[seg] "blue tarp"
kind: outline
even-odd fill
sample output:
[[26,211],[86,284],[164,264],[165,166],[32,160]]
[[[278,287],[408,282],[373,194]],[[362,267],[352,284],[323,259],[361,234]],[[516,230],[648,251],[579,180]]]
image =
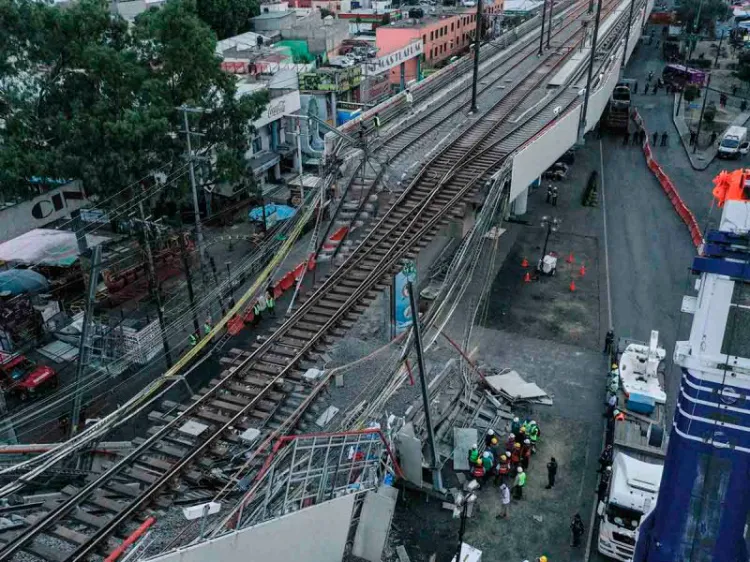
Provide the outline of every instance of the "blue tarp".
[[[285,205],[270,204],[266,204],[265,207],[266,220],[269,224],[289,219],[296,214],[296,209]],[[263,211],[262,207],[255,207],[249,211],[249,220],[262,222],[263,218]]]
[[48,290],[49,284],[46,278],[42,275],[34,271],[21,269],[13,269],[0,272],[0,292],[9,292],[14,295],[26,293],[34,293]]

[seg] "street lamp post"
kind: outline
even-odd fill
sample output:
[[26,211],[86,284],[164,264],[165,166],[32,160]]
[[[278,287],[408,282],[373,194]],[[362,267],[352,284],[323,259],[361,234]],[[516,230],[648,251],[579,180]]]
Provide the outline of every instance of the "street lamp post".
[[546,0],[542,1],[543,6],[542,17],[541,28],[539,48],[538,54],[540,57],[543,53],[544,39],[545,32],[546,10],[546,4],[547,4]]
[[595,18],[594,30],[592,39],[586,86],[582,111],[579,123],[579,139],[583,143],[587,119],[587,114],[591,87],[594,62],[596,52],[599,26],[600,18],[601,14],[602,0],[598,0]]
[[[467,497],[460,493],[459,493],[456,499],[455,505],[460,511],[460,519],[459,538],[455,561],[460,562],[464,537],[466,526],[466,521],[468,517],[468,507],[475,502],[477,498],[475,494],[471,492]],[[456,516],[456,512],[454,510],[454,516]]]
[[548,243],[551,233],[557,231],[562,221],[555,217],[543,216],[541,222],[541,227],[546,227],[546,235],[541,256],[538,262],[537,270],[542,272],[543,260],[546,255]]

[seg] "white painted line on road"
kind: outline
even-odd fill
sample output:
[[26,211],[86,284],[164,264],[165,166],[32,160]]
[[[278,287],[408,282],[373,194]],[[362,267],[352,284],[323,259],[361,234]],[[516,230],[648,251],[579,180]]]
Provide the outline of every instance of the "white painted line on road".
[[599,140],[600,158],[600,179],[601,189],[602,209],[605,257],[605,272],[607,299],[608,319],[608,329],[614,327],[612,308],[609,261],[608,250],[608,237],[606,213],[605,183],[604,176],[603,153],[603,148],[601,140]]

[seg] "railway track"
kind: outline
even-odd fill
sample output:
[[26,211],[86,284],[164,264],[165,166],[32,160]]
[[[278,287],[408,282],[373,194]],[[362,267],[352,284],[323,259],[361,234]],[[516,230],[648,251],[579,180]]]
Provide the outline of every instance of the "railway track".
[[[320,348],[345,334],[405,258],[413,257],[442,226],[461,214],[460,202],[480,188],[484,179],[504,166],[512,149],[507,143],[514,133],[534,119],[535,111],[526,115],[520,109],[527,97],[557,70],[580,41],[579,32],[566,39],[563,47],[540,58],[509,92],[456,140],[433,157],[380,221],[374,226],[345,263],[317,285],[308,298],[264,341],[256,343],[252,352],[196,394],[189,403],[151,418],[158,422],[133,452],[79,489],[71,487],[63,491],[68,498],[60,502],[49,501],[34,516],[26,517],[26,528],[1,535],[0,560],[10,560],[23,551],[43,560],[67,561],[91,559],[112,546],[110,538],[143,515],[143,510],[154,503],[167,506],[178,487],[203,481],[204,475],[243,447],[239,434],[257,428],[261,440],[275,429],[270,423],[292,400],[303,401],[310,389],[303,382],[304,366]],[[257,469],[263,462],[263,452],[257,450],[251,455]]]

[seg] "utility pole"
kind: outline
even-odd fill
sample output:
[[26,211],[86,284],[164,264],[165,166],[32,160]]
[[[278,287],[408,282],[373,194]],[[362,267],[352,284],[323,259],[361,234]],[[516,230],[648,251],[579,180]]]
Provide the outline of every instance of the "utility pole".
[[477,0],[476,24],[475,31],[475,47],[473,73],[472,90],[472,99],[470,112],[474,114],[478,112],[477,101],[477,88],[479,68],[480,47],[482,23],[482,0]]
[[707,80],[706,88],[705,88],[702,105],[695,141],[693,148],[694,155],[696,152],[700,135],[707,99],[709,92],[711,78],[711,74],[709,74]]
[[91,264],[87,296],[80,338],[75,379],[74,401],[71,419],[70,430],[70,437],[75,436],[78,431],[82,402],[82,396],[81,385],[83,376],[83,372],[87,365],[88,353],[87,354],[89,332],[93,314],[97,283],[101,262],[101,245],[97,245],[92,250],[93,255]]
[[631,25],[635,0],[630,0],[629,14],[628,19],[627,29],[625,37],[624,50],[622,67],[623,71],[627,62],[628,52],[629,39],[631,32]]
[[304,204],[304,197],[303,174],[302,152],[301,145],[301,118],[297,118],[297,148],[298,170],[299,179],[300,197],[300,209]]
[[549,20],[547,28],[547,39],[546,46],[549,50],[550,46],[551,36],[551,32],[553,21],[553,13],[554,1],[550,0]]
[[185,129],[188,165],[191,185],[196,232],[196,243],[198,247],[198,255],[202,258],[204,246],[204,242],[200,217],[197,187],[194,166],[194,157],[192,149],[191,136],[195,133],[191,133],[188,113],[194,112],[199,114],[202,110],[193,109],[184,105],[178,108],[183,114],[183,124]]
[[417,304],[412,281],[408,279],[407,286],[409,295],[414,333],[415,345],[417,356],[425,419],[428,431],[428,438],[432,458],[433,480],[433,488],[437,491],[443,490],[442,478],[439,465],[439,458],[437,450],[434,429],[431,418],[429,399],[426,380],[426,371],[424,362],[420,326],[420,321]]
[[167,367],[170,368],[173,364],[169,345],[163,313],[163,308],[161,298],[161,291],[157,284],[152,252],[150,242],[150,229],[147,224],[143,204],[142,198],[138,203],[141,221],[141,230],[143,238],[143,243],[146,254],[147,262],[147,270],[150,293],[157,305],[157,313],[161,336]]
[[538,54],[540,57],[543,53],[544,41],[545,31],[546,11],[546,7],[547,3],[546,0],[542,0],[543,11],[542,12],[542,21],[540,37]]
[[714,62],[714,68],[718,68],[718,59],[720,55],[722,45],[725,33],[725,29],[722,29],[722,34],[721,32],[720,40]]
[[583,138],[585,133],[586,121],[590,93],[592,80],[592,76],[595,59],[598,35],[599,24],[601,12],[602,0],[598,0],[595,19],[595,23],[592,41],[585,94],[583,107],[579,124],[579,141],[583,142]]
[[188,261],[184,237],[184,232],[180,231],[178,238],[180,248],[181,258],[185,275],[190,305],[192,312],[193,323],[196,334],[200,334],[200,326],[197,315],[197,311],[195,307],[195,301],[192,283],[192,278]]

